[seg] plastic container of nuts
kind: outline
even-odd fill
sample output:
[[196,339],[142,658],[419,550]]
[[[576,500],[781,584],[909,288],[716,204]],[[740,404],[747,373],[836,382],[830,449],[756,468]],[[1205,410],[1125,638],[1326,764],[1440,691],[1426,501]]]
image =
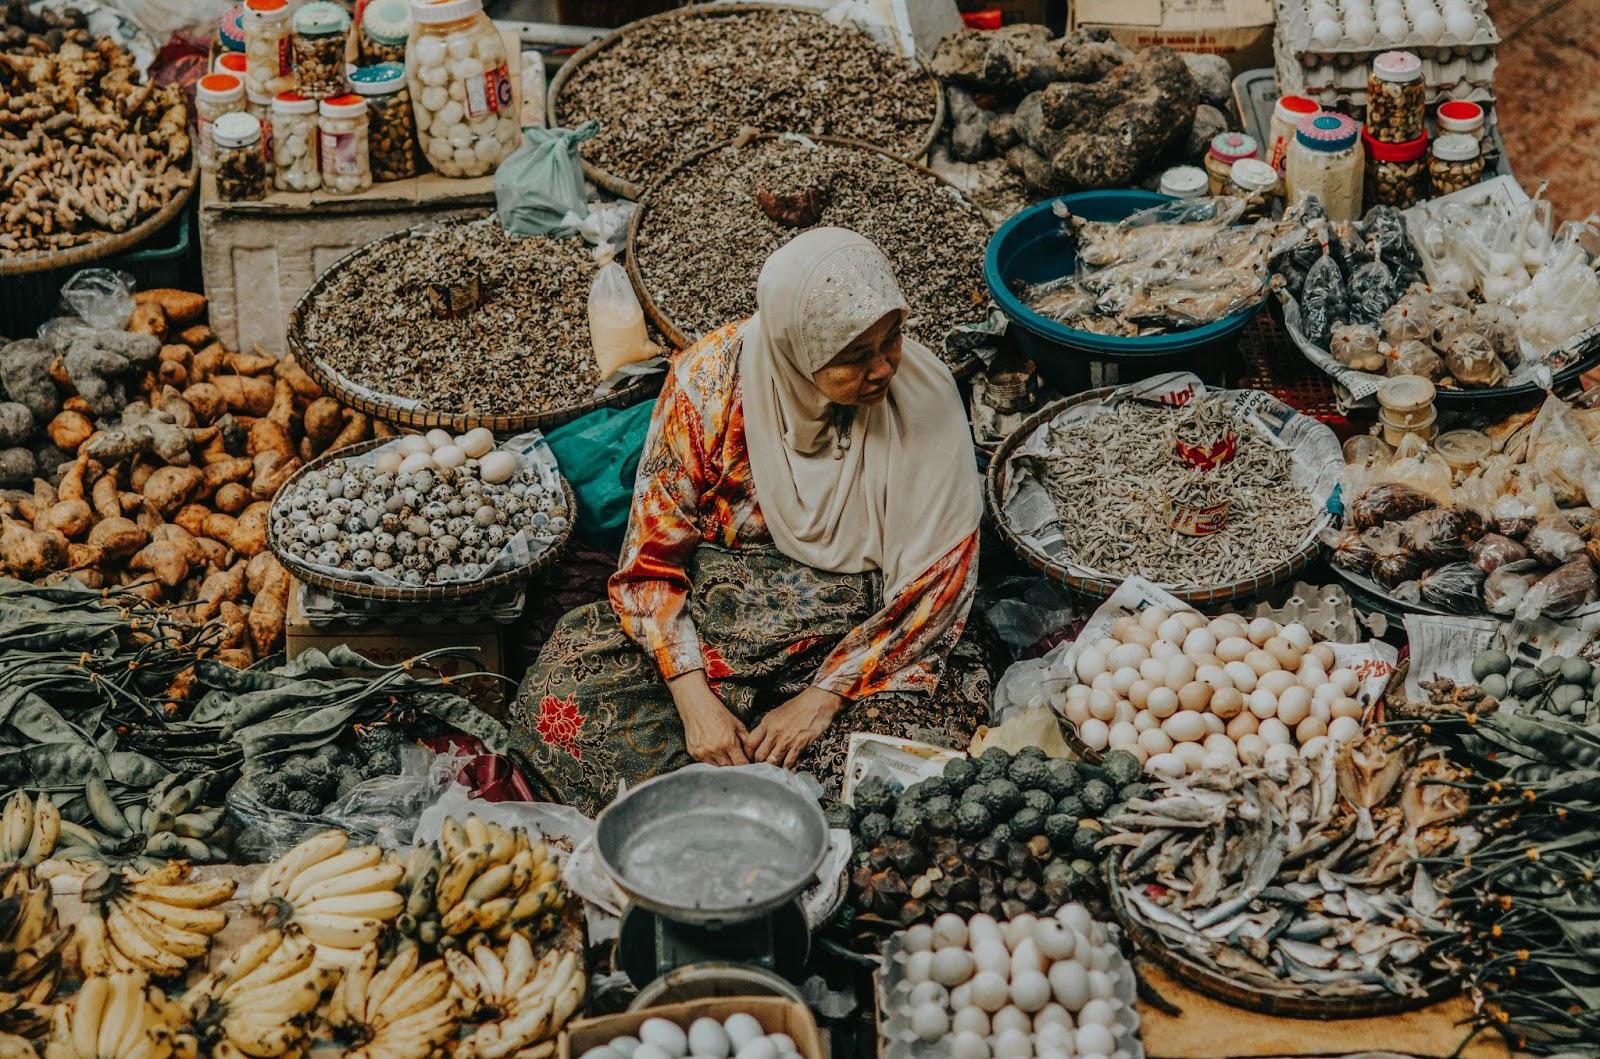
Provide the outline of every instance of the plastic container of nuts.
[[373,0],[362,10],[359,46],[363,66],[390,62],[404,63],[407,43],[411,28],[410,12],[406,0]]
[[346,94],[321,100],[319,106],[319,154],[321,161],[321,180],[324,191],[339,194],[353,194],[370,188],[373,180],[369,151],[368,104],[362,96]]
[[284,92],[273,100],[273,186],[280,191],[308,192],[320,188],[321,179],[318,155],[318,102],[295,92]]
[[1434,142],[1428,163],[1428,172],[1433,195],[1437,197],[1463,190],[1481,181],[1485,165],[1480,142],[1472,135],[1465,133],[1454,133],[1441,136]]
[[225,114],[240,112],[245,109],[245,88],[241,79],[230,73],[212,73],[200,78],[196,85],[197,149],[199,163],[203,169],[210,170],[215,164],[212,130],[215,122]]
[[290,20],[291,16],[287,0],[246,0],[243,25],[247,66],[246,85],[258,93],[273,95],[293,89],[295,82],[291,41],[292,31]]
[[1365,129],[1363,134],[1366,156],[1365,206],[1382,205],[1404,209],[1414,205],[1423,198],[1427,182],[1427,154],[1428,140],[1425,134],[1408,143],[1398,144],[1377,141]]
[[349,78],[353,92],[366,100],[368,109],[368,135],[370,162],[374,181],[383,182],[414,177],[420,171],[420,153],[415,134],[413,110],[405,70],[401,63],[389,62],[361,68],[351,73]]
[[1373,139],[1387,143],[1409,143],[1424,134],[1427,92],[1423,79],[1422,61],[1412,52],[1392,51],[1379,54],[1373,59],[1368,82],[1367,128]]
[[519,91],[511,76],[505,45],[491,20],[483,13],[481,0],[412,0],[412,32],[407,46],[406,61],[419,142],[431,166],[445,177],[474,177],[490,173],[520,143]]
[[316,0],[301,7],[293,16],[293,51],[298,92],[317,100],[345,92],[345,62],[350,16],[344,9],[328,0]]
[[212,131],[215,156],[215,177],[219,197],[224,201],[260,200],[265,197],[267,190],[266,162],[260,147],[261,133],[259,122],[246,112],[233,112],[222,116],[214,123]]

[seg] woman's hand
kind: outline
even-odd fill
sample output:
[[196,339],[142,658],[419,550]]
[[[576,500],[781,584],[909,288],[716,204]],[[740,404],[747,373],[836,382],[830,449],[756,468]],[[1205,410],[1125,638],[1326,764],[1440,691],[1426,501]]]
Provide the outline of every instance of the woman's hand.
[[667,683],[684,726],[686,745],[689,754],[697,761],[721,766],[748,764],[743,742],[749,738],[748,730],[728,709],[708,684],[703,670],[695,670],[672,679]]
[[808,687],[799,694],[767,713],[755,731],[746,736],[744,744],[751,761],[762,761],[790,769],[795,766],[804,750],[819,737],[848,702],[843,697],[817,687]]

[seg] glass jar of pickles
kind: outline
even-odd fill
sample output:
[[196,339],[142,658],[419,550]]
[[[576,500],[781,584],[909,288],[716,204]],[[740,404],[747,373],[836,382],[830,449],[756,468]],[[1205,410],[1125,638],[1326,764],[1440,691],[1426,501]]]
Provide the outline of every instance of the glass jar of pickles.
[[369,153],[373,179],[380,182],[414,177],[420,170],[420,154],[415,135],[413,111],[404,66],[391,62],[357,69],[349,77],[354,92],[367,101]]
[[291,90],[295,84],[292,59],[290,11],[287,0],[246,0],[243,24],[247,67],[246,85],[258,93],[272,95]]
[[483,11],[481,0],[412,0],[412,31],[407,45],[406,62],[419,142],[429,162],[438,173],[451,177],[474,177],[490,173],[520,143],[519,87],[511,78],[506,48],[498,30]]
[[199,164],[208,171],[214,167],[215,159],[213,132],[215,122],[226,114],[245,110],[245,91],[243,82],[232,73],[212,73],[200,78],[196,85],[197,149]]
[[1422,62],[1416,55],[1410,52],[1392,51],[1379,54],[1373,60],[1368,79],[1367,129],[1373,139],[1386,143],[1410,143],[1425,134],[1426,90],[1422,77]]
[[371,186],[373,178],[369,152],[368,121],[368,107],[365,99],[357,95],[342,95],[321,100],[319,106],[319,149],[322,184],[324,191],[339,194],[351,194],[365,190]]
[[321,187],[321,179],[318,152],[318,102],[295,92],[284,92],[273,100],[273,185],[279,191],[309,192]]
[[318,99],[344,93],[347,37],[350,26],[350,16],[344,9],[329,0],[316,0],[299,8],[293,16],[293,49],[297,89],[301,94]]

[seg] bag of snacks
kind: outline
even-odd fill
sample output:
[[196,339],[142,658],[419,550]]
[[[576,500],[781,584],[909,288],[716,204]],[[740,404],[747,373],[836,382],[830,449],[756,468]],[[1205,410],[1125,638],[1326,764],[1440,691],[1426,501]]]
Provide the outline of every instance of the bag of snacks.
[[1492,613],[1504,616],[1512,615],[1532,587],[1541,577],[1536,560],[1528,559],[1507,564],[1487,575],[1483,585],[1483,599],[1485,607]]
[[1530,621],[1541,616],[1554,618],[1569,615],[1594,601],[1599,587],[1594,566],[1581,550],[1577,556],[1535,582],[1513,611],[1519,620]]
[[1443,346],[1443,360],[1451,375],[1463,386],[1476,387],[1494,387],[1502,384],[1509,373],[1485,336],[1469,331],[1454,333]]
[[1438,501],[1433,497],[1411,486],[1396,481],[1372,486],[1358,496],[1350,505],[1348,516],[1355,529],[1366,530],[1386,523],[1402,521],[1419,512],[1438,506]]
[[1542,562],[1548,565],[1562,564],[1583,553],[1584,545],[1583,539],[1559,511],[1541,517],[1527,533],[1523,541],[1529,551]]
[[1355,268],[1350,277],[1347,304],[1347,315],[1350,322],[1376,327],[1393,300],[1392,276],[1388,267],[1380,260],[1374,260]]
[[1443,565],[1423,573],[1419,579],[1419,591],[1422,601],[1444,610],[1461,614],[1474,614],[1482,609],[1482,594],[1486,575],[1480,568],[1469,562],[1456,562]]
[[1374,549],[1367,541],[1363,532],[1352,527],[1346,527],[1333,535],[1332,539],[1328,542],[1333,562],[1343,568],[1364,576],[1369,575],[1376,557]]
[[1545,400],[1529,432],[1526,464],[1550,490],[1557,504],[1600,506],[1600,457],[1591,446],[1574,410],[1558,397],[1552,395]]
[[1302,299],[1302,321],[1306,338],[1319,347],[1328,348],[1333,328],[1345,313],[1346,295],[1344,279],[1336,262],[1324,248],[1324,253],[1307,271]]
[[1425,342],[1432,338],[1431,314],[1434,303],[1424,289],[1414,288],[1391,306],[1380,317],[1379,324],[1385,341],[1395,347],[1409,341]]
[[1404,545],[1401,539],[1400,525],[1391,523],[1370,531],[1364,535],[1364,540],[1373,552],[1374,558],[1371,570],[1371,577],[1386,588],[1393,589],[1420,576],[1428,565],[1425,559]]
[[1439,379],[1444,373],[1444,362],[1435,351],[1420,340],[1409,339],[1392,348],[1387,358],[1386,374],[1390,376],[1415,375],[1430,379]]
[[1379,348],[1379,337],[1376,329],[1366,323],[1356,324],[1338,324],[1333,327],[1330,340],[1330,353],[1342,364],[1359,371],[1376,373],[1385,370],[1387,359]]
[[1428,509],[1414,514],[1400,524],[1400,540],[1403,545],[1432,564],[1466,560],[1471,544],[1484,534],[1484,519],[1475,512],[1458,507]]
[[1531,554],[1525,546],[1516,541],[1497,533],[1489,533],[1482,537],[1471,546],[1470,553],[1472,562],[1488,575],[1505,566],[1528,559]]

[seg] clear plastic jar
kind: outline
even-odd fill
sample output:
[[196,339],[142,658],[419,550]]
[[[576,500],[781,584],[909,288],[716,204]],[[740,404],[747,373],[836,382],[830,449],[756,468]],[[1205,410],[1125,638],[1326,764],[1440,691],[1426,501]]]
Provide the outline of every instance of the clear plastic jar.
[[399,180],[415,176],[420,170],[420,155],[415,134],[413,110],[404,67],[398,63],[384,63],[355,70],[349,77],[354,92],[366,100],[368,109],[368,140],[373,180],[380,182]]
[[231,74],[239,78],[242,84],[247,78],[247,61],[243,52],[220,51],[216,55],[211,72]]
[[273,185],[279,191],[310,192],[322,186],[318,155],[318,102],[294,92],[285,92],[273,100]]
[[1486,112],[1480,104],[1467,100],[1452,100],[1441,104],[1436,111],[1437,130],[1440,136],[1453,133],[1470,134],[1481,143],[1484,139],[1486,123]]
[[360,54],[363,65],[375,65],[388,62],[404,63],[407,43],[411,28],[410,10],[406,0],[371,0],[361,14]]
[[1228,181],[1233,164],[1238,160],[1258,157],[1258,146],[1254,138],[1241,132],[1227,131],[1213,137],[1203,161],[1208,178],[1208,193],[1213,196],[1221,195]]
[[1269,141],[1264,159],[1275,168],[1281,179],[1285,172],[1288,151],[1294,140],[1299,121],[1319,113],[1321,108],[1314,100],[1301,96],[1284,96],[1277,100],[1269,125]]
[[1386,143],[1408,143],[1425,134],[1426,88],[1423,82],[1421,60],[1411,52],[1392,51],[1379,54],[1373,60],[1368,80],[1367,129],[1373,139]]
[[519,87],[511,78],[505,45],[495,27],[482,10],[481,0],[412,0],[412,32],[408,42],[406,62],[419,142],[433,169],[448,177],[477,177],[494,171],[501,160],[518,146],[520,139]]
[[1335,221],[1356,220],[1362,215],[1363,155],[1357,122],[1347,116],[1326,112],[1303,119],[1297,130],[1295,142],[1289,152],[1286,174],[1287,201],[1292,206],[1308,195],[1315,195],[1321,202],[1329,219]]
[[213,143],[214,123],[224,115],[245,110],[245,91],[243,82],[232,73],[213,73],[200,78],[196,86],[197,146],[198,159],[202,168],[209,170],[214,167],[215,155]]
[[272,141],[273,130],[272,119],[272,98],[246,91],[246,112],[258,120],[261,136],[261,150],[267,166],[268,175],[272,173],[273,158]]
[[293,17],[293,50],[297,90],[303,95],[317,99],[343,94],[345,90],[346,51],[351,18],[344,9],[328,0],[315,0],[300,7]]
[[1442,196],[1463,190],[1481,181],[1485,165],[1480,143],[1470,135],[1462,133],[1442,135],[1434,142],[1428,163],[1428,172],[1433,196]]
[[290,11],[287,0],[246,0],[244,20],[245,51],[247,63],[246,86],[260,94],[273,95],[293,89],[295,85],[292,57]]
[[1427,138],[1425,134],[1410,143],[1394,144],[1377,141],[1367,132],[1363,132],[1366,157],[1365,206],[1382,205],[1404,209],[1414,205],[1423,198],[1427,179]]
[[1268,163],[1256,158],[1244,158],[1234,163],[1224,193],[1241,198],[1245,204],[1244,219],[1249,220],[1259,220],[1270,215],[1273,200],[1276,196],[1278,177],[1276,170]]
[[224,201],[261,200],[267,193],[266,163],[260,148],[261,132],[259,124],[255,118],[242,111],[222,115],[213,125],[215,161],[214,169],[218,196]]
[[319,147],[323,191],[338,194],[351,194],[366,190],[371,186],[373,177],[369,154],[367,101],[358,95],[342,95],[321,100],[319,107]]

